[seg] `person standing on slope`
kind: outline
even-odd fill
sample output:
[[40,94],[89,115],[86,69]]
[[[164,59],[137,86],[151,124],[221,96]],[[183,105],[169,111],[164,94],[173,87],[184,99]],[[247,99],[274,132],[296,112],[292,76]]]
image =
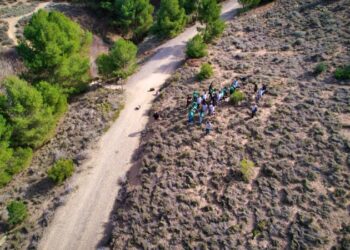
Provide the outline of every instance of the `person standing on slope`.
[[251,118],[254,118],[258,110],[258,108],[256,104],[255,103],[252,107],[251,112]]
[[208,135],[212,129],[212,125],[210,121],[207,121],[206,123],[206,127],[205,132],[206,130],[206,135]]

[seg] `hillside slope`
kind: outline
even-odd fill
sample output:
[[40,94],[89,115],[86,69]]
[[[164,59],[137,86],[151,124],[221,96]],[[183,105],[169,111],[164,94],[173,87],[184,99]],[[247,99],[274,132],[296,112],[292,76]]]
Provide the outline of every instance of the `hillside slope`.
[[[350,81],[337,81],[333,76],[334,69],[350,63],[349,44],[349,31],[350,1],[302,0],[281,0],[241,16],[230,22],[222,38],[211,46],[209,56],[201,60],[211,62],[215,68],[215,77],[199,84],[196,78],[198,62],[189,62],[170,79],[153,105],[153,109],[160,112],[162,120],[149,123],[128,178],[120,192],[114,215],[114,230],[111,246],[115,249],[226,249],[328,249],[334,245],[339,249],[349,249],[350,245],[350,177],[349,173],[350,161]],[[196,90],[207,90],[211,81],[217,88],[230,83],[235,78],[241,79],[242,90],[249,98],[237,107],[224,103],[220,105],[215,116],[211,118],[214,130],[208,136],[204,135],[203,127],[187,125],[186,97]],[[254,99],[254,85],[267,84],[269,92],[260,101],[257,116],[250,120],[250,106]],[[241,159],[248,159],[256,163],[249,183],[243,182],[240,170]],[[328,69],[317,77],[313,73],[315,66],[321,62],[327,63]]]

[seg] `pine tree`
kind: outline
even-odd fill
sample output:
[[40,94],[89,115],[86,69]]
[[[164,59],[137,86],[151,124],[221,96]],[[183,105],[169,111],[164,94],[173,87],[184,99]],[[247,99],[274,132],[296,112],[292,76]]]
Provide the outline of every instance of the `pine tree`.
[[29,76],[36,80],[45,80],[49,82],[61,85],[68,92],[73,92],[79,90],[89,78],[88,72],[89,70],[89,60],[87,54],[92,38],[91,34],[82,30],[79,25],[68,18],[61,13],[57,12],[48,12],[41,10],[33,15],[29,23],[24,30],[24,39],[17,48],[19,54],[23,59],[25,64],[29,70]]
[[179,0],[162,0],[160,6],[159,10],[157,14],[157,18],[155,23],[154,30],[157,35],[162,38],[170,38],[175,36],[183,30],[186,24],[186,16],[185,11],[179,4]]
[[208,23],[213,22],[219,19],[220,17],[221,7],[217,2],[216,0],[201,0],[199,5],[198,14],[198,19],[203,23]]
[[123,32],[128,32],[132,31],[134,38],[137,39],[141,38],[149,30],[153,23],[153,15],[154,7],[150,4],[149,0],[118,0],[115,2],[115,6],[113,10],[116,14],[116,17],[115,17],[117,25],[125,31]]

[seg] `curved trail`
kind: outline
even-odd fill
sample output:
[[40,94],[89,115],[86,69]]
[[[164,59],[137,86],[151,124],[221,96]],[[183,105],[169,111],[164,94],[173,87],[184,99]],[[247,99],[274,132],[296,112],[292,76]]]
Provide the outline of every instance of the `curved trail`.
[[[51,250],[90,249],[95,249],[100,240],[104,238],[104,231],[109,219],[119,188],[117,183],[119,178],[124,176],[129,169],[132,155],[139,145],[139,133],[144,129],[148,119],[147,112],[150,108],[155,94],[147,91],[151,88],[159,88],[184,60],[184,49],[187,41],[197,33],[197,25],[185,30],[182,34],[160,46],[157,53],[146,62],[128,81],[125,87],[126,91],[126,104],[118,119],[102,137],[95,150],[91,152],[90,158],[82,167],[85,171],[76,175],[72,180],[73,187],[79,187],[75,192],[69,195],[65,205],[57,209],[53,220],[46,231],[39,245],[39,249]],[[237,0],[229,0],[223,4],[223,19],[230,19],[234,14],[234,10],[239,7]],[[135,112],[134,108],[141,104],[141,109]]]
[[43,2],[39,3],[37,7],[31,12],[27,14],[19,16],[7,18],[4,18],[3,20],[8,22],[9,26],[9,28],[7,32],[10,39],[12,39],[15,45],[18,45],[18,42],[16,37],[16,33],[17,29],[16,26],[19,20],[23,18],[31,15],[39,10],[44,8],[48,6],[48,5],[52,3],[51,1],[47,2]]

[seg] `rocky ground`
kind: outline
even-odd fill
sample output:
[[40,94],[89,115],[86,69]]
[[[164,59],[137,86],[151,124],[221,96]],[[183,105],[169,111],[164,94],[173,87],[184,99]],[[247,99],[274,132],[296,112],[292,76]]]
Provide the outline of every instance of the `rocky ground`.
[[[265,6],[243,15],[229,22],[223,37],[211,46],[209,56],[195,63],[189,61],[166,83],[153,108],[161,113],[161,121],[151,121],[148,125],[132,168],[116,202],[114,218],[114,230],[110,245],[114,249],[329,249],[350,249],[350,174],[350,81],[336,81],[333,76],[335,68],[350,63],[349,44],[350,32],[349,28],[350,2],[345,0],[332,1],[320,0],[280,0],[271,5]],[[207,90],[210,82],[214,82],[217,87],[231,82],[235,78],[241,79],[242,90],[249,98],[237,107],[224,102],[218,109],[215,117],[210,118],[214,129],[210,135],[204,136],[203,126],[187,126],[186,96],[196,90]],[[259,103],[259,110],[256,118],[250,119],[249,115],[254,93],[254,85],[267,84],[269,90]],[[199,68],[194,66],[207,61],[215,67],[215,77],[200,84],[195,78]],[[244,182],[240,170],[241,159],[253,160],[255,167],[249,183]],[[321,62],[327,63],[328,69],[318,76],[313,73],[315,66]]]
[[76,167],[76,172],[85,171],[79,168],[82,162],[86,159],[88,150],[92,149],[100,136],[107,130],[109,126],[118,116],[120,111],[123,107],[123,98],[122,91],[117,89],[113,90],[109,88],[95,87],[88,92],[72,100],[70,104],[69,109],[57,128],[55,136],[46,144],[36,152],[30,167],[19,175],[7,186],[0,190],[0,221],[6,221],[7,216],[6,209],[6,205],[10,199],[21,199],[25,201],[29,209],[29,219],[25,224],[10,231],[5,234],[6,225],[0,222],[0,249],[18,249],[31,248],[35,248],[44,228],[46,227],[51,219],[56,208],[65,203],[65,195],[73,191],[76,187],[70,186],[69,182],[61,186],[55,186],[47,177],[46,170],[57,160],[63,158],[74,160]]

